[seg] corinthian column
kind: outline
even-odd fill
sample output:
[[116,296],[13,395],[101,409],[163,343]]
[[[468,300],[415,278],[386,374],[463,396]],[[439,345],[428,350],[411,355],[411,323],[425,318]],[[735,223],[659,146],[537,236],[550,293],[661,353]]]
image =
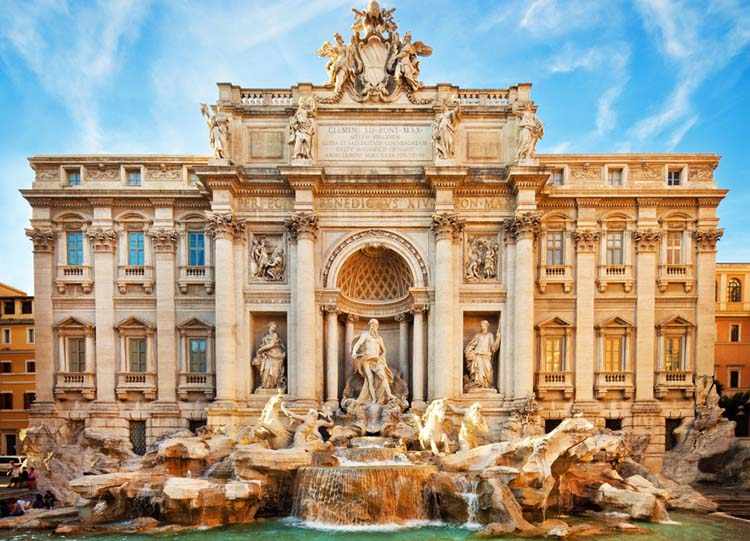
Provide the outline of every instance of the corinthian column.
[[[175,249],[179,236],[177,232],[169,228],[159,228],[151,232],[155,257],[156,294],[157,358],[157,392],[158,400],[168,402],[176,402],[177,372],[177,363],[175,329]],[[153,349],[149,345],[149,353]],[[148,369],[153,371],[153,366]]]
[[716,246],[723,233],[723,229],[706,229],[694,232],[694,237],[697,250],[697,297],[696,324],[697,332],[695,357],[696,361],[695,372],[696,376],[713,375],[714,371],[714,360],[716,333],[715,316],[715,292]]
[[654,399],[654,387],[655,367],[654,363],[655,339],[655,297],[656,275],[656,252],[661,236],[659,231],[648,229],[641,229],[633,233],[633,238],[637,254],[636,259],[636,285],[637,289],[636,314],[636,336],[635,397],[636,401],[649,401]]
[[296,281],[294,285],[295,315],[295,347],[296,359],[292,362],[296,374],[290,379],[296,386],[290,391],[295,399],[316,400],[316,385],[319,375],[315,373],[316,314],[315,309],[315,277],[314,244],[318,227],[316,214],[309,212],[298,212],[290,217],[285,224],[292,240],[297,243],[296,254]]
[[413,320],[413,328],[412,337],[413,341],[412,350],[413,357],[412,374],[412,402],[424,402],[424,326],[423,319],[426,306],[420,305],[416,305],[412,308]]
[[432,228],[436,236],[435,275],[435,361],[428,374],[428,393],[430,399],[445,398],[452,398],[455,393],[455,389],[460,387],[461,374],[457,371],[456,366],[462,359],[455,359],[454,334],[454,291],[453,246],[463,230],[464,224],[456,214],[446,213],[434,214]]
[[326,315],[326,400],[338,403],[339,371],[339,332],[338,317],[339,311],[335,305],[324,306],[324,311]]
[[[576,255],[576,320],[575,375],[575,398],[577,402],[593,400],[594,370],[594,326],[595,248],[599,240],[599,232],[587,230],[580,230],[575,232]],[[565,367],[566,372],[572,367]]]

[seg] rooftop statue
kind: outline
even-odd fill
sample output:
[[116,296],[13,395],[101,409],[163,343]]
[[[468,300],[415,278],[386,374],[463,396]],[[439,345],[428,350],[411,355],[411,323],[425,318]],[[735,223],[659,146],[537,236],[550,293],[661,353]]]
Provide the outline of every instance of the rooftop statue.
[[521,117],[519,125],[519,146],[517,154],[518,161],[525,161],[535,159],[536,153],[536,146],[538,142],[544,136],[544,128],[543,124],[536,115],[531,105],[528,105],[524,110]]
[[214,154],[214,158],[219,159],[228,159],[229,138],[230,136],[228,119],[219,117],[216,112],[215,105],[212,111],[206,103],[201,103],[201,112],[207,124],[209,131],[209,142]]

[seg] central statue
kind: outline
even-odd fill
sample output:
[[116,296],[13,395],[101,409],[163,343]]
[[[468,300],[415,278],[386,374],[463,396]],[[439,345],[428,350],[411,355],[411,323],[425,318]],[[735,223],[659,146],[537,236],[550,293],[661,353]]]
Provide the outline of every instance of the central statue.
[[377,319],[371,319],[368,323],[368,330],[362,333],[353,344],[352,351],[352,360],[354,369],[364,380],[360,394],[357,401],[361,403],[375,403],[384,404],[394,398],[391,389],[394,377],[392,372],[388,365],[386,357],[386,351],[383,339],[378,331],[379,323]]

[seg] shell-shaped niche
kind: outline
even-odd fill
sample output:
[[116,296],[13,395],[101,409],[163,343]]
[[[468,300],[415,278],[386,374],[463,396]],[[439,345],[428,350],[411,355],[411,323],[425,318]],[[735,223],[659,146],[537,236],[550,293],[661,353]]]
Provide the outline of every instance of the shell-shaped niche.
[[352,300],[364,302],[391,302],[403,299],[409,294],[409,290],[414,284],[413,276],[407,264],[401,256],[392,250],[382,247],[366,247],[351,255],[344,264],[337,277],[337,286],[345,297]]

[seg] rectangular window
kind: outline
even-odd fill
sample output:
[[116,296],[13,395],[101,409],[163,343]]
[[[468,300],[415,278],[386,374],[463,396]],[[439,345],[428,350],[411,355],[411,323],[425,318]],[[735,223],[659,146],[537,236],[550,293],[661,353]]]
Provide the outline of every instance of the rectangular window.
[[5,451],[5,455],[12,456],[16,456],[18,451],[17,444],[17,434],[4,434]]
[[0,373],[12,373],[12,362],[10,361],[4,361],[0,363]]
[[605,336],[604,341],[604,372],[618,372],[623,370],[624,337],[615,335],[616,336]]
[[4,344],[10,344],[11,342],[11,329],[5,327],[2,331],[2,339]]
[[544,358],[544,368],[546,373],[555,372],[561,372],[563,369],[564,336],[545,337]]
[[205,236],[203,232],[192,231],[188,233],[188,266],[205,266]]
[[81,181],[81,171],[79,167],[74,169],[66,169],[66,173],[67,183],[70,186],[76,186],[80,185]]
[[5,301],[3,304],[3,311],[5,315],[14,315],[15,313],[15,301]]
[[21,302],[21,313],[24,314],[32,314],[33,310],[33,304],[31,300],[25,300]]
[[203,373],[207,372],[207,340],[204,338],[193,338],[189,340],[189,371]]
[[679,336],[665,336],[664,341],[665,348],[664,355],[664,371],[680,371],[682,364],[683,337]]
[[740,325],[738,324],[732,324],[730,327],[730,342],[739,342],[740,340]]
[[36,398],[36,397],[35,393],[31,392],[26,392],[28,393],[24,393],[24,409],[26,410],[31,409],[32,405]]
[[144,255],[144,233],[139,231],[128,232],[128,265],[133,266],[143,266],[145,258]]
[[665,418],[665,450],[668,451],[675,447],[678,441],[677,436],[675,433],[676,429],[682,424],[682,418]]
[[734,389],[739,388],[740,384],[740,369],[729,369],[729,388]]
[[70,266],[78,266],[83,265],[83,231],[69,231],[66,233],[67,255],[67,264]]
[[146,421],[129,421],[129,430],[130,440],[134,453],[141,456],[145,454],[147,449],[146,442]]
[[563,231],[551,231],[547,233],[547,265],[564,265],[563,248]]
[[13,393],[0,393],[0,409],[7,410],[13,410]]
[[608,184],[611,186],[623,186],[623,168],[608,168]]
[[606,239],[606,249],[607,265],[624,265],[624,252],[623,248],[624,242],[624,231],[617,231],[615,232],[608,232]]
[[35,332],[34,328],[27,328],[27,343],[30,344],[34,344],[35,340]]
[[609,418],[605,420],[605,428],[610,430],[617,431],[622,429],[622,418]]
[[129,186],[141,186],[141,172],[140,168],[136,169],[126,169],[126,184]]
[[85,338],[74,337],[72,338],[68,338],[67,345],[68,343],[68,371],[74,373],[82,373],[86,371],[85,354]]
[[667,186],[678,186],[682,184],[682,168],[669,168],[667,174]]
[[146,357],[147,359],[147,343],[145,338],[132,338],[128,340],[129,372],[146,372],[147,368]]
[[556,186],[560,186],[564,184],[564,169],[554,169],[551,176],[551,184]]
[[36,371],[36,364],[34,360],[27,360],[25,364],[27,373],[35,373]]
[[682,264],[682,239],[683,235],[681,231],[669,231],[667,234],[667,265],[678,265]]

